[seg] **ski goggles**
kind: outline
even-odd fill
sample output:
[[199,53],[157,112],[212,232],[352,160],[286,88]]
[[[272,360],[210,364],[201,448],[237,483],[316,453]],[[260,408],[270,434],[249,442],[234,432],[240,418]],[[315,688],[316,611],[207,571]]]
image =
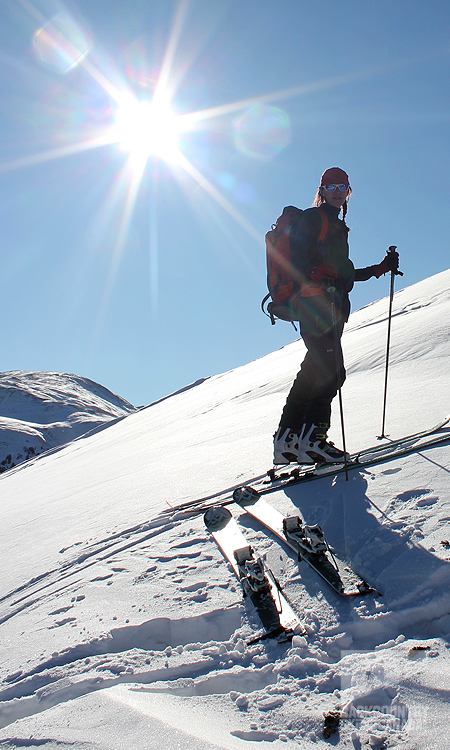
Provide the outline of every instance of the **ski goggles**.
[[346,184],[328,184],[330,185],[325,185],[323,186],[325,190],[331,192],[337,190],[341,191],[339,192],[344,192],[348,190],[349,186]]

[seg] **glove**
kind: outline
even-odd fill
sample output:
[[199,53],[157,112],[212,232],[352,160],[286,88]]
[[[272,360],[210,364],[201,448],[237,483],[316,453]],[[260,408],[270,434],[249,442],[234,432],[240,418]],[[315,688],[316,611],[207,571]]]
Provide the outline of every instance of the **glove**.
[[320,282],[324,280],[334,281],[337,277],[338,273],[335,265],[331,263],[327,262],[323,262],[320,266],[313,268],[310,274],[310,279],[316,282]]
[[374,266],[374,272],[376,277],[378,278],[382,275],[392,271],[398,271],[399,261],[399,255],[397,251],[393,251],[388,253],[380,264]]

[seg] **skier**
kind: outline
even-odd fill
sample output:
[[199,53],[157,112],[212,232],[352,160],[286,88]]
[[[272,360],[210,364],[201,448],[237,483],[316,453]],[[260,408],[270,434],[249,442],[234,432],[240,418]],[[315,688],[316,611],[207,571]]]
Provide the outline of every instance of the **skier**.
[[[295,276],[300,279],[297,302],[300,330],[307,352],[287,398],[278,428],[274,436],[274,465],[295,462],[302,464],[343,462],[345,453],[327,439],[331,415],[331,402],[344,382],[346,376],[341,345],[343,330],[350,313],[349,293],[356,281],[364,281],[398,269],[399,257],[397,251],[389,252],[379,264],[356,270],[349,257],[348,228],[345,222],[351,189],[348,175],[341,168],[333,167],[324,172],[312,207],[302,212],[290,232],[293,249],[293,261]],[[325,240],[319,241],[324,221],[328,223]]]

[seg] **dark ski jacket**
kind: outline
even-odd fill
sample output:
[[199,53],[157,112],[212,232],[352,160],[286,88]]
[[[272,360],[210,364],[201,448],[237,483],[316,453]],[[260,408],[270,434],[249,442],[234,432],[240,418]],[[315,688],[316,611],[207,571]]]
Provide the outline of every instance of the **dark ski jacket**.
[[[304,210],[291,230],[292,253],[291,258],[294,267],[299,289],[295,301],[299,321],[310,332],[319,334],[328,332],[332,327],[332,295],[335,303],[335,322],[339,325],[347,321],[350,313],[349,293],[353,287],[355,281],[364,281],[376,275],[374,266],[356,270],[349,256],[348,234],[349,230],[344,221],[338,218],[339,210],[329,204],[325,203],[320,206]],[[318,267],[324,262],[332,263],[337,268],[337,279],[333,282],[314,282],[309,278],[313,269]],[[325,214],[328,224],[328,228],[324,241],[320,244],[319,239]],[[333,286],[334,292],[328,292],[326,286]]]

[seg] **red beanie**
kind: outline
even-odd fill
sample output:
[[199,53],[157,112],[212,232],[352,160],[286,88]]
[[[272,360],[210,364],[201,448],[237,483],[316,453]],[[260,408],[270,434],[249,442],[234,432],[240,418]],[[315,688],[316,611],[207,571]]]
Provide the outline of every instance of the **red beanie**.
[[332,168],[328,169],[322,174],[320,185],[324,186],[332,184],[344,184],[349,185],[349,178],[345,171],[337,167]]

